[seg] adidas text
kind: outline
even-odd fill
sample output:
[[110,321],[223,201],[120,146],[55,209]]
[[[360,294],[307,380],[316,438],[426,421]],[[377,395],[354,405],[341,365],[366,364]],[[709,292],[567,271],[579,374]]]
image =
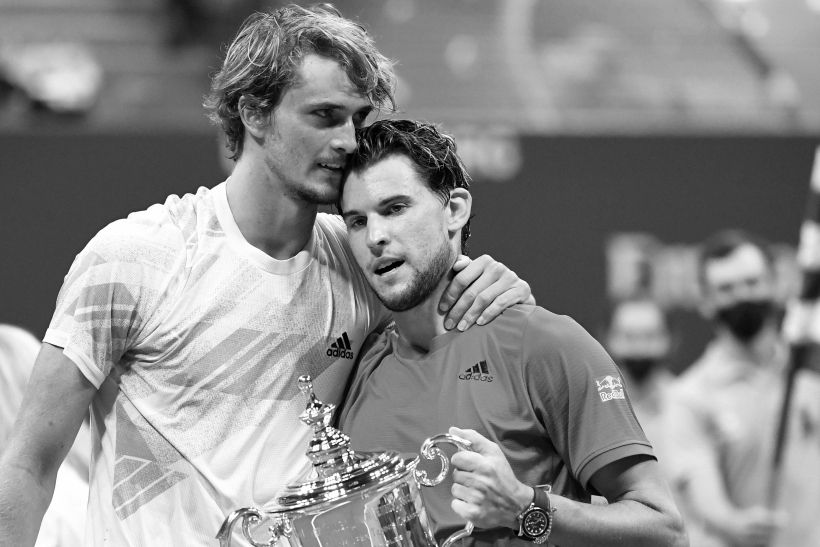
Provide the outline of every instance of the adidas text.
[[337,338],[336,342],[331,343],[330,347],[326,353],[328,356],[333,357],[349,359],[353,359],[354,353],[350,350],[352,350],[351,342],[346,332],[344,332],[341,337]]
[[353,359],[353,352],[349,351],[341,350],[337,348],[335,349],[331,349],[329,348],[326,353],[328,356],[335,357],[339,357],[349,359]]
[[458,378],[461,380],[468,380],[489,382],[493,382],[493,377],[489,373],[487,361],[480,361],[479,363],[467,369],[464,373],[460,374]]
[[459,380],[469,380],[480,381],[493,382],[493,376],[482,374],[478,374],[467,373],[459,375]]

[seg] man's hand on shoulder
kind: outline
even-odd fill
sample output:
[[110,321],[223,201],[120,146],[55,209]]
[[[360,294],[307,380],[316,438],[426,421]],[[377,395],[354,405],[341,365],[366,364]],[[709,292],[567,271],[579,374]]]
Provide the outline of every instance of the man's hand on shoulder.
[[441,298],[440,305],[441,311],[449,311],[444,323],[447,330],[456,327],[463,332],[475,323],[482,325],[490,322],[508,308],[516,304],[523,303],[536,304],[529,285],[503,264],[484,254],[472,261],[468,256],[461,255],[454,265],[453,270],[458,273],[448,286]]
[[533,489],[517,480],[506,458],[498,445],[473,430],[451,427],[448,433],[470,441],[474,451],[459,451],[452,458],[454,484],[452,488],[454,499],[451,506],[458,515],[473,523],[477,528],[507,527],[518,531],[518,517],[533,499]]

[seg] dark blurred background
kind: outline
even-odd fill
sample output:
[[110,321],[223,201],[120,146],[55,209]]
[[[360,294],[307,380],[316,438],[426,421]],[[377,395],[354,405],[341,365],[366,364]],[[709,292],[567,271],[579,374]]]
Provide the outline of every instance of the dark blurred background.
[[[666,305],[680,340],[671,367],[679,372],[701,352],[710,328],[697,314],[697,288],[693,272],[695,244],[716,230],[740,226],[778,244],[783,299],[795,291],[794,256],[820,134],[820,0],[346,0],[334,2],[344,15],[356,18],[374,35],[381,51],[398,62],[400,116],[439,122],[456,137],[474,180],[475,214],[471,254],[489,253],[529,281],[541,306],[572,316],[594,334],[602,328],[608,301],[647,291]],[[207,122],[201,103],[226,43],[249,13],[283,4],[253,0],[0,0],[0,225],[6,235],[0,243],[0,321],[21,325],[43,336],[61,283],[76,253],[105,224],[164,199],[218,183],[228,176],[216,129]]]

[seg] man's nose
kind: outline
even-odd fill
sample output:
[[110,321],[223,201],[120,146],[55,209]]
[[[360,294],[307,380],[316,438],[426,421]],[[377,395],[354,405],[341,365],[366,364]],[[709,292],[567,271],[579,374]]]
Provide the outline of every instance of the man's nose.
[[334,150],[346,154],[352,154],[355,150],[356,146],[355,127],[352,118],[341,125],[337,127],[331,145]]
[[389,236],[383,224],[377,219],[368,220],[367,229],[367,244],[370,249],[374,249],[382,247],[389,243]]
[[734,295],[737,300],[752,300],[761,297],[765,291],[763,285],[759,281],[752,282],[746,281],[748,282],[738,283],[734,288]]

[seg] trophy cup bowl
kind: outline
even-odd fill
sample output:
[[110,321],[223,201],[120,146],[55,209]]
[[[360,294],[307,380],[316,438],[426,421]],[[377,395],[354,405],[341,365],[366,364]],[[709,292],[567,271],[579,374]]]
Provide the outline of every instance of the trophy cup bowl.
[[[471,442],[448,434],[440,434],[426,440],[421,447],[421,455],[426,459],[440,458],[442,469],[432,480],[421,470],[417,469],[419,457],[403,457],[395,452],[368,453],[351,451],[349,436],[329,425],[335,405],[326,405],[316,399],[309,375],[298,378],[300,390],[308,395],[308,405],[300,419],[315,430],[306,454],[314,464],[306,473],[288,483],[277,497],[275,505],[264,511],[251,507],[234,510],[224,521],[216,537],[222,547],[230,547],[235,525],[241,522],[241,535],[254,547],[272,547],[279,542],[281,547],[437,547],[420,494],[420,487],[432,487],[441,483],[449,471],[449,460],[438,446],[443,443],[452,444],[460,450],[471,450]],[[270,519],[269,538],[262,543],[254,537],[252,528],[264,518]],[[446,539],[440,547],[451,547],[454,542],[473,533],[473,524],[468,522],[466,526]]]

